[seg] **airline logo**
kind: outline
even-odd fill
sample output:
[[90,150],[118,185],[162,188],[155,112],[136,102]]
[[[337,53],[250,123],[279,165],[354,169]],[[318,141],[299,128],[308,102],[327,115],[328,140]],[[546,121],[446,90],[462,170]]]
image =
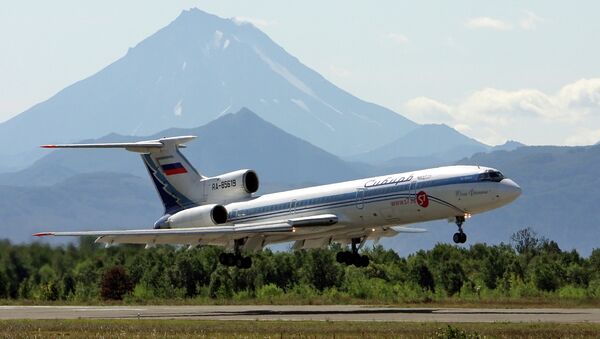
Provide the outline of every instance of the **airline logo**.
[[178,163],[174,163],[161,165],[161,168],[163,171],[167,176],[179,174],[187,173],[187,171],[183,165],[181,163],[177,162]]
[[416,196],[416,200],[418,205],[424,208],[427,208],[429,204],[429,200],[427,195],[424,191],[420,191]]

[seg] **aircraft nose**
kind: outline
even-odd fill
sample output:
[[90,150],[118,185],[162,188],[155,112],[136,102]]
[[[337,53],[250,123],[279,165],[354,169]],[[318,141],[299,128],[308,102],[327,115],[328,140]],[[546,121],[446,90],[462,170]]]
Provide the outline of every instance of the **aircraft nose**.
[[508,202],[512,201],[516,199],[521,195],[522,191],[520,186],[512,180],[510,179],[503,179],[501,182],[502,187],[501,192],[501,197],[502,199],[507,201]]

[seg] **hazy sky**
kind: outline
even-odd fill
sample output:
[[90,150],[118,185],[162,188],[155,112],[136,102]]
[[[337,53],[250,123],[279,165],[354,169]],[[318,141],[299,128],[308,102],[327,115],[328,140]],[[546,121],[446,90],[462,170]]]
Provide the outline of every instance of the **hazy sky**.
[[514,1],[489,2],[477,1],[300,1],[296,2],[272,0],[146,1],[141,0],[88,2],[72,0],[32,1],[0,0],[0,122],[5,120],[50,97],[65,87],[94,73],[124,55],[128,49],[170,22],[184,9],[195,7],[223,17],[237,17],[255,24],[289,52],[342,88],[361,98],[390,108],[420,123],[445,123],[470,136],[491,144],[501,143],[508,139],[514,139],[530,144],[590,144],[600,140],[600,22],[600,1]]

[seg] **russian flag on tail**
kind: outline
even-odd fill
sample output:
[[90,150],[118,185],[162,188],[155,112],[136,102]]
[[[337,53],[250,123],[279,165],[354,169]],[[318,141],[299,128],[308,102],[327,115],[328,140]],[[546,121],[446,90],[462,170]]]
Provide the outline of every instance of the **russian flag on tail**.
[[187,173],[187,171],[184,166],[180,163],[179,162],[177,163],[173,163],[169,164],[161,165],[161,167],[163,171],[167,176],[179,174]]

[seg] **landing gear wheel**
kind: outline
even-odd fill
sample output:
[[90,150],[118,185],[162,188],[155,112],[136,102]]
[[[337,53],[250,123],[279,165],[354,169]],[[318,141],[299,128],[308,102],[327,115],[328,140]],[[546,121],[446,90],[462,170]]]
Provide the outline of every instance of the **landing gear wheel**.
[[237,255],[235,258],[235,266],[238,268],[242,268],[243,266],[243,259],[245,258],[240,255]]
[[370,260],[368,256],[364,255],[359,255],[361,256],[355,256],[354,261],[354,265],[357,267],[367,267],[369,264]]
[[351,253],[346,251],[341,251],[336,254],[336,261],[341,264],[347,264],[349,255]]
[[219,256],[219,260],[220,264],[225,265],[223,266],[231,267],[235,266],[241,269],[246,269],[252,267],[252,261],[251,257],[245,257],[240,254],[236,255],[232,253],[221,253]]
[[219,263],[223,265],[227,266],[227,253],[223,253],[219,254]]
[[453,239],[454,243],[458,243],[457,244],[461,243],[465,243],[467,240],[467,236],[465,233],[461,232],[458,232],[453,235]]
[[457,226],[458,226],[458,232],[453,235],[453,239],[454,243],[458,244],[461,243],[465,243],[467,239],[467,235],[463,232],[462,226],[465,221],[465,217],[463,216],[457,216],[455,221]]
[[229,253],[221,253],[219,256],[219,261],[222,265],[227,266],[232,266],[232,264],[234,261],[234,259],[233,254]]
[[225,266],[226,266],[230,267],[235,265],[236,261],[236,257],[234,254],[230,253],[226,253],[225,262]]
[[238,266],[238,268],[247,269],[251,267],[252,265],[252,261],[251,257],[242,257],[241,264],[241,266]]
[[453,239],[454,243],[458,243],[457,244],[461,243],[461,244],[466,242],[467,240],[467,235],[464,233],[458,232],[453,235]]
[[369,257],[365,255],[359,255],[357,246],[361,241],[360,237],[352,239],[352,244],[351,251],[341,251],[336,254],[336,261],[341,264],[349,265],[353,265],[357,267],[367,267],[370,261]]

